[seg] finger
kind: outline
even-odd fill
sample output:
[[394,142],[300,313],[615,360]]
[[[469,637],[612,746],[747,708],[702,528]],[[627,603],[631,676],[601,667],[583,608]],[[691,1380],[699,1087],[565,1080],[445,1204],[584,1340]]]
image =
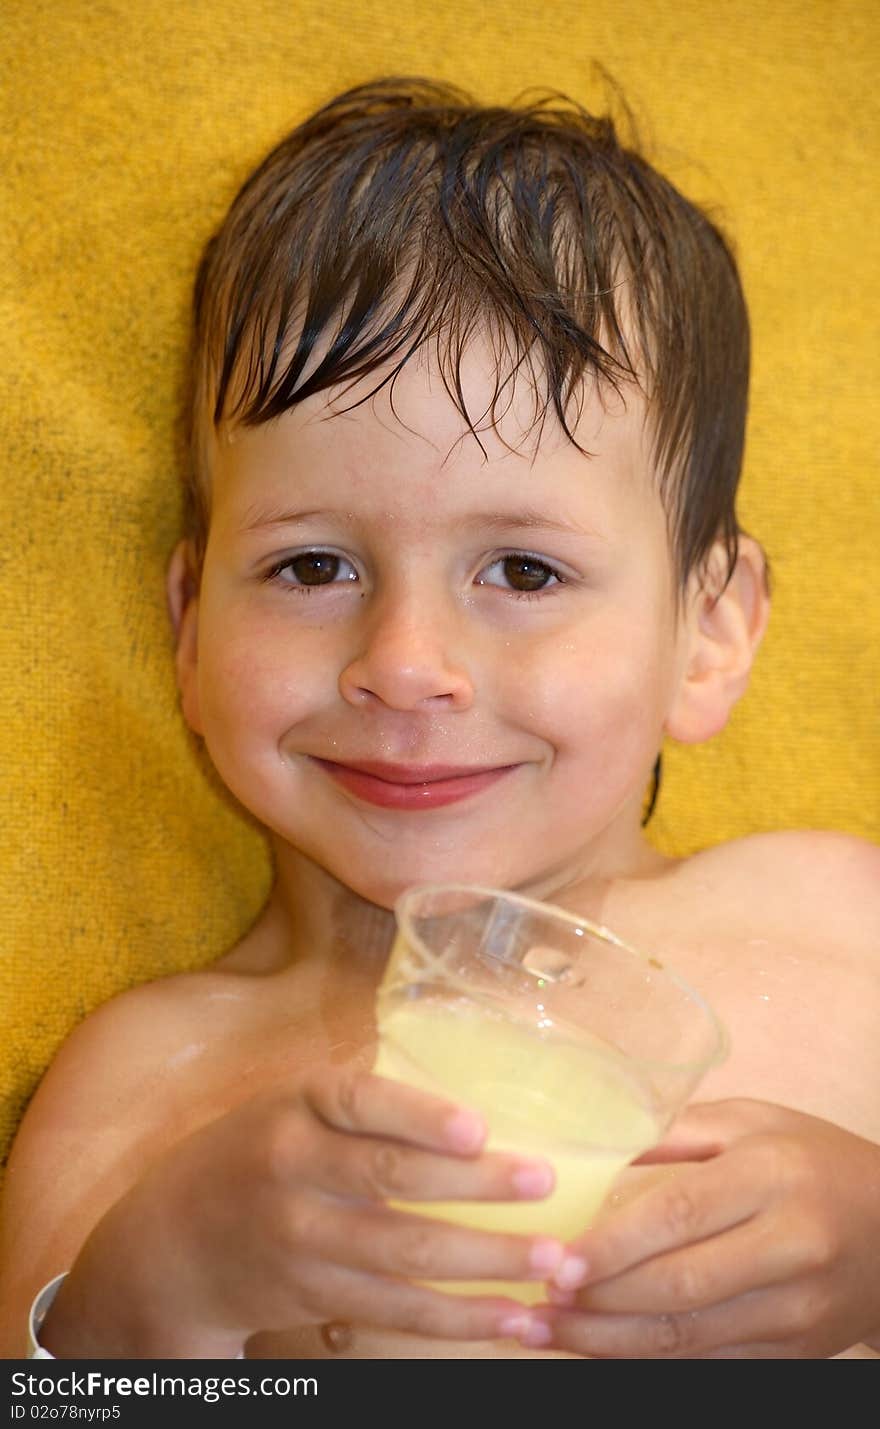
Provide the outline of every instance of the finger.
[[[606,1216],[576,1241],[573,1247],[584,1261],[581,1285],[613,1277],[658,1255],[726,1231],[755,1214],[762,1202],[766,1178],[753,1163],[760,1159],[761,1144],[757,1139],[751,1151],[741,1149],[733,1166],[733,1154],[698,1164],[684,1165],[632,1201]],[[579,1288],[570,1282],[559,1288]]]
[[700,1103],[688,1107],[678,1116],[659,1143],[642,1153],[632,1164],[636,1165],[709,1159],[719,1154],[736,1140],[746,1135],[775,1129],[779,1124],[781,1109],[755,1100],[740,1098],[716,1102]]
[[478,1113],[445,1098],[434,1096],[403,1084],[362,1072],[344,1070],[324,1074],[313,1079],[303,1090],[307,1104],[327,1125],[343,1131],[392,1137],[431,1149],[464,1156],[478,1154],[487,1139],[486,1120]]
[[686,1313],[703,1310],[735,1298],[791,1280],[802,1268],[802,1252],[797,1237],[785,1233],[786,1229],[775,1216],[762,1216],[746,1220],[727,1232],[654,1257],[625,1272],[576,1292],[574,1306],[597,1313]]
[[454,1340],[488,1341],[518,1338],[528,1333],[531,1322],[531,1312],[518,1302],[500,1297],[445,1294],[428,1286],[371,1274],[316,1260],[298,1268],[297,1300],[306,1300],[311,1316],[318,1320],[346,1321],[420,1336]]
[[565,1252],[561,1242],[545,1237],[521,1236],[479,1230],[428,1217],[380,1207],[343,1207],[329,1200],[311,1207],[306,1221],[301,1212],[291,1227],[290,1243],[298,1249],[307,1243],[309,1256],[349,1268],[413,1280],[452,1281],[543,1281],[561,1265]]
[[[373,1136],[342,1136],[328,1131],[313,1146],[310,1180],[328,1192],[373,1200],[503,1202],[540,1199],[552,1192],[556,1175],[549,1162],[535,1161],[507,1152],[485,1153],[477,1158],[465,1158],[423,1150],[404,1142]],[[290,1144],[290,1174],[295,1177],[300,1173],[296,1158],[296,1144]]]
[[803,1357],[805,1350],[794,1334],[787,1340],[778,1334],[778,1326],[785,1323],[785,1304],[782,1295],[760,1293],[731,1300],[704,1311],[656,1314],[598,1314],[560,1308],[535,1310],[521,1342],[526,1345],[541,1345],[592,1358],[690,1358]]

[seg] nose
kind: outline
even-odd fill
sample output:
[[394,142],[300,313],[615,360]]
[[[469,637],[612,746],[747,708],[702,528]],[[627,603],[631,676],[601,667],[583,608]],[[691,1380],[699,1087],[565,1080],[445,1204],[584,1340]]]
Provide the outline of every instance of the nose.
[[342,671],[339,678],[339,691],[348,703],[360,707],[377,702],[396,710],[458,711],[469,708],[474,699],[474,688],[464,660],[463,635],[451,613],[399,601],[385,601],[371,612],[358,653]]

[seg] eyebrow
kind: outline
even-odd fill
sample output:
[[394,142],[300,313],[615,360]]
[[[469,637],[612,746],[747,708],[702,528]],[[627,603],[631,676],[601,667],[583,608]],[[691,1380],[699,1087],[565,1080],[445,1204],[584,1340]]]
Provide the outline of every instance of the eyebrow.
[[240,529],[244,532],[249,532],[302,522],[310,519],[331,517],[338,513],[320,509],[306,510],[271,511],[251,508],[245,513]]
[[[545,530],[561,534],[603,540],[607,539],[598,531],[584,526],[572,520],[565,521],[552,517],[536,508],[521,508],[510,512],[487,511],[469,513],[456,523],[461,526],[493,531],[522,530]],[[247,533],[302,523],[315,519],[351,519],[355,513],[316,508],[286,510],[277,512],[251,509],[244,517],[241,530]]]
[[465,518],[464,524],[485,529],[501,531],[513,528],[532,530],[547,530],[566,535],[594,538],[605,540],[600,532],[572,520],[562,520],[552,517],[538,509],[522,508],[511,512],[480,512],[474,513]]

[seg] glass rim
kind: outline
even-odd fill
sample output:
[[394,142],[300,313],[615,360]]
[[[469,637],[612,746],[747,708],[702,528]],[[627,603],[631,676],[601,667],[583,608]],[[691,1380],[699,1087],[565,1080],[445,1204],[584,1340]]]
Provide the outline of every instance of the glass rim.
[[716,1046],[708,1057],[677,1062],[627,1056],[633,1064],[673,1072],[700,1071],[702,1076],[710,1068],[723,1062],[729,1051],[729,1036],[726,1027],[704,996],[677,972],[655,957],[640,950],[603,925],[554,904],[541,901],[519,893],[486,885],[449,882],[445,883],[423,883],[410,886],[394,901],[393,908],[399,931],[415,943],[428,957],[432,956],[413,926],[413,916],[408,907],[411,901],[427,894],[466,893],[492,899],[503,899],[539,916],[556,920],[585,931],[600,941],[622,949],[668,979],[680,989],[701,1009],[714,1033]]

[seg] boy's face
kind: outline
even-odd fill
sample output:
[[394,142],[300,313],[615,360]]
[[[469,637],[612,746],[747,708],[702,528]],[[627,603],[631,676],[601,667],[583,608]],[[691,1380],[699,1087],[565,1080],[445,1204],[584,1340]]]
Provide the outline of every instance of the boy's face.
[[[464,881],[548,891],[581,875],[631,872],[645,856],[639,829],[643,792],[687,661],[664,512],[652,480],[641,402],[586,400],[577,433],[585,459],[548,414],[539,446],[521,437],[532,415],[532,388],[521,380],[498,429],[481,431],[486,461],[432,366],[411,360],[394,385],[392,413],[387,390],[350,412],[333,415],[370,389],[319,395],[265,426],[236,431],[215,444],[211,525],[199,597],[185,619],[197,622],[197,648],[183,665],[184,708],[228,787],[275,836],[281,862],[292,845],[368,899],[387,906],[406,885],[426,881]],[[474,420],[489,407],[494,386],[486,350],[474,346],[463,364],[465,398]]]

